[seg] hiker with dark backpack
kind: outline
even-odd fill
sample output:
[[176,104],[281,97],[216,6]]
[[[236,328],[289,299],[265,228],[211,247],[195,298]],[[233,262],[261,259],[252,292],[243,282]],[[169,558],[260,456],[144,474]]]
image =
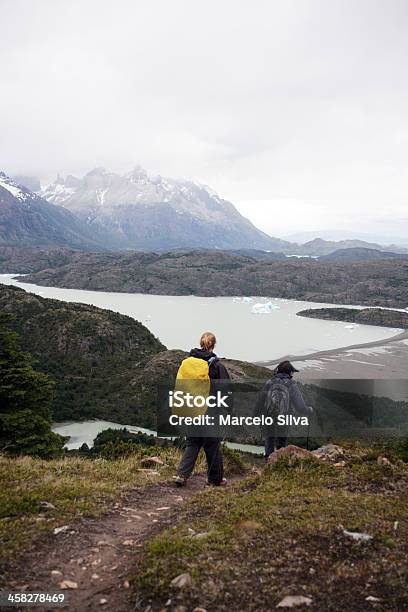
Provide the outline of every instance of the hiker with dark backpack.
[[[214,352],[216,341],[215,335],[210,332],[206,332],[200,338],[200,348],[195,348],[190,351],[189,357],[183,360],[177,373],[176,386],[180,385],[185,386],[194,394],[201,395],[215,395],[221,381],[229,380],[230,376],[227,370]],[[193,471],[200,449],[204,450],[207,462],[207,475],[208,485],[221,486],[227,484],[224,477],[223,460],[221,445],[222,439],[217,437],[187,437],[187,445],[184,452],[174,480],[175,484],[179,486],[185,486]]]
[[310,417],[313,412],[312,408],[307,406],[299,388],[293,379],[293,374],[299,371],[288,361],[283,361],[275,368],[273,378],[268,380],[259,395],[254,411],[254,416],[266,415],[273,418],[274,424],[264,430],[265,440],[265,461],[267,462],[269,455],[280,448],[287,446],[287,429],[281,425],[276,425],[276,420],[278,415],[288,415],[295,411],[300,415],[308,416]]

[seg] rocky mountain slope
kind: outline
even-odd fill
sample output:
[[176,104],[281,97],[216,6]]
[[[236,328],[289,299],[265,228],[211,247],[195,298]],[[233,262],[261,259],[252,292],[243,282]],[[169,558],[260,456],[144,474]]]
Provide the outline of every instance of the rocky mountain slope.
[[405,308],[408,304],[408,262],[403,258],[392,258],[356,263],[329,263],[312,260],[287,259],[280,261],[259,261],[247,256],[237,256],[211,251],[190,251],[186,252],[154,253],[77,253],[71,262],[54,269],[44,270],[26,277],[24,281],[41,285],[95,290],[173,295],[233,296],[237,295],[270,296],[319,302]]
[[315,256],[319,257],[328,255],[336,251],[341,250],[369,249],[381,252],[393,252],[401,254],[408,254],[408,249],[397,245],[385,246],[376,243],[372,243],[362,240],[353,239],[351,240],[341,240],[337,241],[329,240],[325,240],[321,238],[316,238],[302,244],[291,245],[283,249],[284,252],[306,256]]
[[109,247],[139,249],[143,250],[186,247],[231,248],[247,248],[279,250],[289,243],[271,237],[257,229],[250,221],[242,216],[231,203],[221,198],[208,187],[191,181],[170,179],[159,176],[150,176],[139,166],[123,176],[98,167],[79,179],[70,175],[65,179],[58,177],[55,182],[42,190],[41,196],[54,204],[63,206],[81,217],[89,227],[107,230],[110,236]]
[[77,252],[66,247],[29,247],[11,246],[0,245],[0,274],[25,274],[59,266],[70,263]]
[[42,198],[25,187],[19,185],[4,173],[0,171],[0,245],[27,245],[31,246],[38,245],[54,245],[85,249],[90,248],[102,247],[102,241],[98,243],[97,237],[71,212],[46,201]]
[[336,250],[326,255],[319,257],[319,261],[330,262],[360,262],[371,261],[390,258],[407,258],[408,254],[399,253],[387,251],[382,251],[373,248],[359,247],[351,247]]
[[353,309],[349,308],[319,308],[317,309],[309,309],[298,312],[299,316],[329,320],[342,321],[361,324],[381,326],[408,329],[408,312],[403,312],[399,311],[376,308]]

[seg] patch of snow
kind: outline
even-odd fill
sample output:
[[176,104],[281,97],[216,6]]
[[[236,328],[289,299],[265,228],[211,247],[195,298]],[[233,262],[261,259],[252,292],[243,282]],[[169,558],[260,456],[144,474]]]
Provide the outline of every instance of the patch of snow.
[[369,362],[355,359],[350,359],[347,361],[351,362],[358,363],[366,365],[384,367],[388,364],[382,363],[383,364],[379,363]]
[[23,191],[17,184],[14,180],[2,173],[0,175],[0,186],[7,190],[15,197],[21,201],[25,201],[30,198],[30,194]]
[[63,203],[70,197],[75,193],[76,189],[73,187],[66,187],[64,183],[60,179],[54,183],[46,187],[40,192],[40,196],[44,199],[54,203]]
[[388,347],[386,345],[382,346],[375,346],[371,348],[370,347],[364,348],[353,349],[349,351],[350,353],[355,354],[361,354],[365,356],[375,355],[382,354],[386,354],[390,352]]
[[318,259],[319,257],[320,256],[310,255],[306,255],[290,254],[286,254],[286,257],[291,258],[301,258]]
[[103,189],[99,188],[96,191],[97,198],[98,204],[102,206],[104,203],[106,194],[108,190],[107,188]]
[[323,361],[310,359],[310,360],[301,361],[297,362],[292,362],[295,367],[300,370],[310,369],[311,368],[315,369],[324,370],[325,369]]
[[219,200],[219,195],[212,189],[207,185],[197,182],[193,181],[193,184],[197,187],[201,189],[203,189],[211,196],[218,200]]

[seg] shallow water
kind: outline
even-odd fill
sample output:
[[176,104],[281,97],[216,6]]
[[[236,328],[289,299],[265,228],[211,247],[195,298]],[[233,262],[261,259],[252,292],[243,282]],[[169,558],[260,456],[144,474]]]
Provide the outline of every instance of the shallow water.
[[[53,427],[53,431],[63,436],[71,436],[65,447],[70,450],[80,448],[84,442],[91,448],[93,445],[93,441],[99,433],[107,429],[120,429],[126,427],[126,429],[133,433],[142,432],[152,435],[156,435],[155,431],[130,425],[122,425],[114,422],[110,422],[102,420],[92,420],[80,422],[66,422],[56,423]],[[256,454],[263,454],[263,447],[251,445],[232,443],[227,442],[227,446],[237,449]]]

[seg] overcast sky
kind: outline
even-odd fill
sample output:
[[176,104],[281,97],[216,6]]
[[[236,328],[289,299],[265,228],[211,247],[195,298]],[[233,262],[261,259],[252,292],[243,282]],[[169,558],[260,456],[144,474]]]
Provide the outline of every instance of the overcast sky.
[[1,0],[0,73],[0,168],[11,174],[21,173],[37,175],[43,183],[54,179],[56,173],[82,175],[97,165],[122,173],[139,163],[151,173],[194,179],[208,184],[264,230],[280,236],[304,230],[337,229],[408,237],[408,0],[205,0]]

